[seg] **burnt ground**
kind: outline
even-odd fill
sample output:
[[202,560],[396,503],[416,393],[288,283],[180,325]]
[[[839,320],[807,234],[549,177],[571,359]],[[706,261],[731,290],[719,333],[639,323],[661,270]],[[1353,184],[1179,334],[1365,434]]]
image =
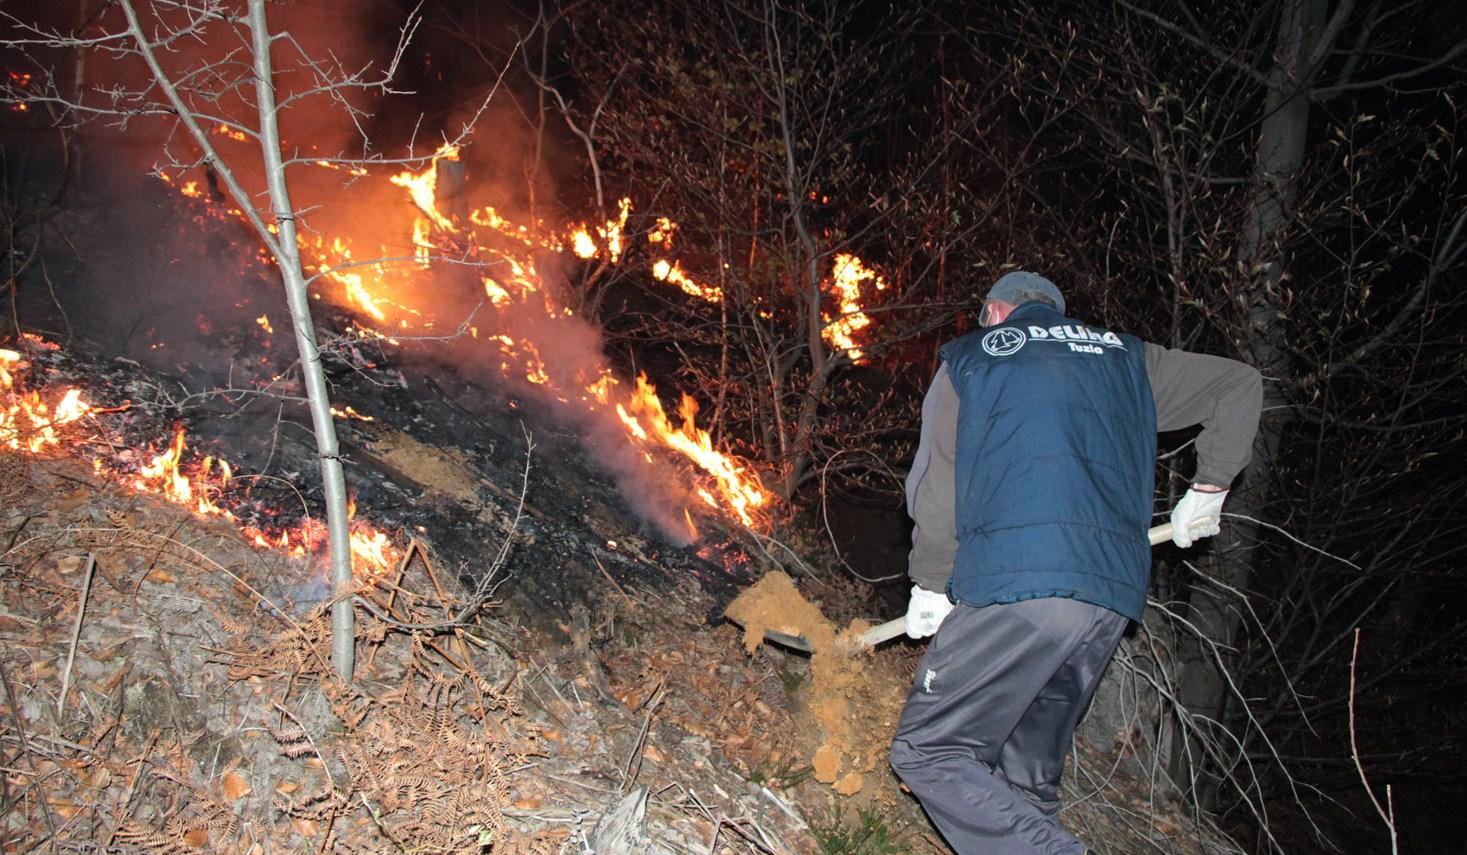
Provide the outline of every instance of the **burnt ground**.
[[[229,523],[193,515],[92,471],[88,456],[137,457],[185,422],[194,446],[224,455],[242,472],[267,473],[234,499],[240,516],[283,517],[317,506],[308,433],[296,407],[273,396],[190,397],[187,390],[228,384],[70,352],[33,354],[46,384],[80,383],[97,404],[130,406],[74,426],[71,452],[43,457],[0,453],[0,676],[4,676],[0,826],[5,851],[236,852],[947,852],[881,760],[896,711],[888,701],[855,708],[853,761],[865,784],[849,796],[816,779],[811,763],[820,744],[808,659],[765,646],[749,655],[719,614],[737,590],[773,566],[771,545],[726,521],[700,517],[700,543],[671,546],[634,509],[576,432],[523,390],[502,390],[466,372],[416,370],[436,358],[428,346],[408,356],[349,350],[331,364],[336,396],[376,420],[339,422],[359,513],[413,543],[402,562],[362,596],[357,613],[358,679],[344,686],[329,669],[322,562],[249,547]],[[1076,747],[1064,820],[1099,853],[1239,851],[1205,828],[1155,781],[1108,715]],[[862,659],[857,693],[879,698],[909,683],[922,648],[900,640]],[[811,562],[800,592],[842,618],[872,610],[862,588]]]

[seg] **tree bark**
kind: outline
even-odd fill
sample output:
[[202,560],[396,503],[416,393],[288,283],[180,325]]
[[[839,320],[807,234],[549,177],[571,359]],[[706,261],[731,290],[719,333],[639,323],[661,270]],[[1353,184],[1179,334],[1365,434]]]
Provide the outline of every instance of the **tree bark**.
[[[1236,344],[1266,379],[1265,387],[1264,414],[1253,448],[1253,463],[1234,487],[1227,512],[1260,520],[1287,422],[1287,403],[1276,380],[1293,376],[1281,321],[1287,265],[1281,248],[1297,191],[1297,179],[1304,161],[1310,117],[1308,86],[1311,25],[1307,0],[1284,0],[1256,150],[1252,192],[1237,255],[1238,272],[1246,298],[1245,340]],[[1205,639],[1193,646],[1184,664],[1178,700],[1193,714],[1219,723],[1226,720],[1230,695],[1227,680],[1210,643],[1223,651],[1231,649],[1238,636],[1242,612],[1225,592],[1196,589],[1188,602],[1192,623]],[[1246,592],[1257,556],[1259,525],[1234,518],[1214,545],[1205,569],[1207,576],[1233,591]],[[1195,742],[1189,750],[1179,743],[1172,764],[1178,780],[1193,780],[1186,767],[1200,756]],[[1209,805],[1217,789],[1208,782],[1199,782],[1202,803]]]
[[259,137],[270,199],[280,236],[276,256],[284,285],[301,363],[320,465],[325,500],[334,604],[332,611],[332,662],[343,679],[350,682],[354,669],[354,633],[353,588],[347,495],[338,442],[330,409],[329,395],[310,310],[308,289],[300,259],[296,224],[282,160],[270,51],[272,39],[266,20],[265,0],[249,0],[249,25],[253,42],[257,107],[260,119]]

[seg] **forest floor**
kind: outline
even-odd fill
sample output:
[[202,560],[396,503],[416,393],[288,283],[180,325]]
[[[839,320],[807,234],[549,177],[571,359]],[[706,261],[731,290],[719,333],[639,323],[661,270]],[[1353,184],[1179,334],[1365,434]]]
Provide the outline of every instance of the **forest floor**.
[[[356,674],[347,685],[331,666],[325,570],[320,558],[253,546],[224,516],[199,516],[89,462],[97,453],[138,462],[137,437],[167,435],[163,419],[121,402],[153,387],[136,363],[69,361],[53,349],[33,355],[48,384],[83,383],[131,422],[91,426],[63,451],[0,454],[0,851],[259,854],[282,852],[675,853],[817,853],[873,855],[948,851],[886,764],[886,748],[923,646],[901,639],[863,653],[804,655],[753,643],[720,616],[736,590],[776,562],[739,559],[736,534],[712,547],[655,547],[570,434],[543,425],[530,443],[528,406],[501,395],[466,419],[455,409],[474,389],[436,386],[414,398],[401,383],[365,382],[381,421],[343,433],[358,485],[405,543],[392,567],[361,583],[356,611]],[[1126,732],[1078,740],[1067,775],[1065,822],[1099,855],[1239,853],[1146,773]],[[878,610],[864,585],[795,561],[789,606],[834,629]],[[288,432],[263,432],[231,420],[219,437],[287,476],[304,468],[311,450]]]
[[[335,679],[329,661],[327,618],[292,601],[321,582],[309,562],[253,549],[227,526],[98,480],[74,460],[0,457],[1,534],[0,619],[4,771],[0,819],[5,851],[272,852],[587,852],[614,830],[605,818],[621,803],[634,814],[633,844],[600,842],[602,852],[947,852],[885,765],[884,749],[920,649],[902,642],[861,658],[841,774],[817,774],[812,760],[824,742],[807,658],[764,647],[749,655],[735,626],[706,621],[715,601],[693,581],[661,591],[610,584],[609,608],[572,610],[558,640],[516,625],[493,608],[456,622],[467,596],[424,549],[411,549],[401,567],[364,595],[375,609],[358,609],[358,669],[352,686]],[[1113,775],[1064,815],[1098,852],[1218,852],[1228,847],[1203,837],[1176,804],[1158,804],[1145,783]],[[1104,769],[1104,752],[1082,744],[1086,765]]]

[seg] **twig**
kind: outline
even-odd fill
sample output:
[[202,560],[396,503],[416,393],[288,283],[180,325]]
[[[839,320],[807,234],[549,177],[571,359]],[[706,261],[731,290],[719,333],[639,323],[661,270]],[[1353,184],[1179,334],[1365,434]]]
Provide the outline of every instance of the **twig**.
[[602,574],[622,596],[630,606],[635,604],[629,595],[609,573],[597,556],[593,553],[593,560]]
[[62,676],[61,689],[58,701],[58,717],[64,717],[64,708],[68,693],[75,655],[89,597],[90,588],[95,571],[96,561],[94,553],[89,552],[87,560],[83,584],[79,599],[79,604],[64,671]]
[[622,796],[626,794],[634,784],[640,772],[643,751],[653,717],[664,696],[664,689],[667,676],[665,672],[646,703],[646,713],[623,774]]
[[828,541],[837,560],[852,576],[861,581],[873,585],[896,579],[903,578],[907,575],[905,569],[897,573],[873,578],[869,578],[856,571],[846,560],[840,549],[834,532],[831,525],[828,510],[828,496],[827,483],[829,466],[838,458],[852,449],[842,449],[828,459],[821,468],[820,477],[820,493],[821,515]]
[[384,837],[391,843],[398,852],[404,853],[408,851],[393,835],[382,818],[379,809],[368,801],[366,793],[358,793],[363,805],[367,808],[369,815]]
[[1358,571],[1365,571],[1361,566],[1347,559],[1308,543],[1295,536],[1282,527],[1260,520],[1248,515],[1225,512],[1222,516],[1243,520],[1267,529],[1273,530],[1298,545],[1324,556],[1338,561]]
[[[9,707],[15,722],[15,726],[22,752],[25,756],[34,776],[39,781],[41,776],[29,746],[29,742],[24,727],[22,712],[3,661],[0,661],[0,681],[3,685]],[[38,794],[37,802],[40,807],[53,840],[57,832],[57,828],[44,792]]]
[[109,851],[113,840],[123,826],[123,817],[127,812],[143,770],[154,747],[160,736],[161,731],[155,729],[151,731],[143,752],[136,760],[134,770],[123,798],[118,804],[113,817],[113,825],[102,844],[101,851]]
[[1357,741],[1355,721],[1356,670],[1361,631],[1358,627],[1354,631],[1354,637],[1350,669],[1350,680],[1348,700],[1348,713],[1351,756],[1364,789],[1377,813],[1385,824],[1390,836],[1392,855],[1399,852],[1391,788],[1389,784],[1385,788],[1387,806],[1383,807],[1369,783],[1360,758]]

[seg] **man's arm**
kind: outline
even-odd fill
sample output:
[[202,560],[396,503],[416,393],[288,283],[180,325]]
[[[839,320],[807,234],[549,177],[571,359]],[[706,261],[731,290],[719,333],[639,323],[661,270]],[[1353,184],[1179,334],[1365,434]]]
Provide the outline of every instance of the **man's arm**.
[[957,547],[955,505],[955,465],[957,434],[958,397],[944,364],[937,371],[923,403],[920,441],[912,467],[906,482],[907,509],[915,524],[912,536],[913,545],[909,557],[909,575],[915,584],[931,592],[944,592],[952,570]]
[[1158,431],[1174,430],[1201,424],[1203,429],[1196,439],[1197,466],[1193,482],[1202,493],[1225,490],[1234,478],[1249,462],[1262,408],[1262,377],[1256,369],[1244,363],[1221,357],[1164,348],[1150,343],[1146,344],[1146,363],[1156,409]]

